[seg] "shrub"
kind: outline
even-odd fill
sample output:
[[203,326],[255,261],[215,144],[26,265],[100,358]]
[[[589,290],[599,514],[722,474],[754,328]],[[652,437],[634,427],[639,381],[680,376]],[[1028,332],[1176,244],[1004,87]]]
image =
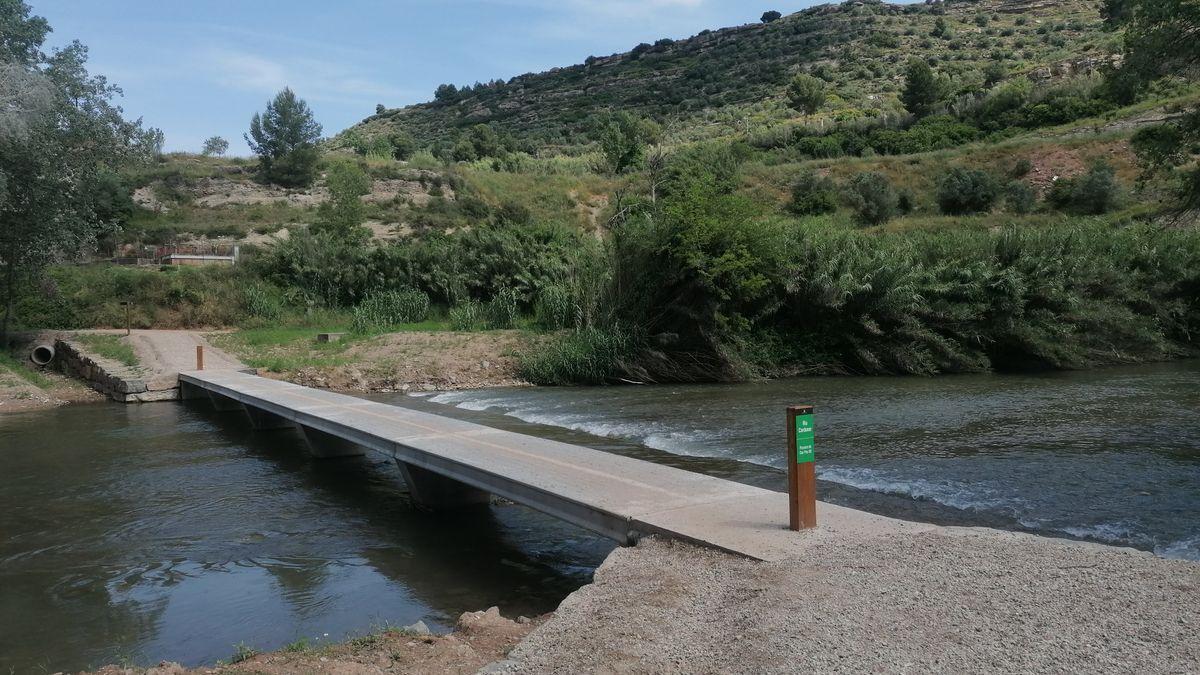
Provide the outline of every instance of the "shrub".
[[492,329],[506,329],[514,327],[519,316],[520,310],[520,295],[514,288],[504,288],[499,290],[487,304],[485,310],[485,315],[487,326]]
[[791,212],[798,215],[817,215],[834,212],[837,208],[838,197],[836,187],[832,180],[813,171],[806,171],[799,176],[792,186],[792,197],[788,207]]
[[478,301],[472,300],[468,300],[451,308],[449,312],[449,317],[452,329],[458,331],[467,331],[476,330],[482,322],[483,312],[483,307]]
[[942,212],[951,215],[959,215],[986,212],[991,209],[1000,196],[1000,185],[992,175],[985,171],[956,167],[949,170],[941,180],[937,194],[937,201]]
[[1031,160],[1027,158],[1020,158],[1011,165],[1008,172],[1008,177],[1015,179],[1022,178],[1029,174],[1033,168],[1033,164]]
[[574,325],[576,321],[576,308],[573,294],[568,287],[558,284],[544,287],[538,295],[534,308],[535,320],[538,326],[550,330],[560,330]]
[[243,296],[246,313],[253,318],[267,320],[277,320],[283,315],[283,303],[277,291],[268,285],[258,284],[251,284],[244,289]]
[[1009,182],[1005,189],[1005,203],[1008,210],[1014,213],[1024,214],[1031,213],[1036,203],[1036,193],[1032,187],[1023,181],[1017,180]]
[[1117,182],[1113,168],[1104,161],[1096,162],[1085,174],[1055,182],[1046,199],[1058,209],[1078,214],[1091,215],[1103,214],[1118,207],[1122,199],[1120,187]]
[[406,323],[414,323],[422,321],[427,317],[429,309],[429,298],[425,293],[412,289],[402,289],[371,294],[355,307],[352,328],[355,332],[368,332],[372,330],[384,330]]
[[880,225],[892,219],[897,213],[899,198],[890,181],[884,174],[873,172],[859,173],[851,179],[847,187],[846,195],[860,223],[867,225]]
[[618,328],[609,329],[587,328],[560,337],[536,350],[521,354],[519,358],[518,375],[531,383],[542,385],[603,384],[610,381],[629,370],[628,361],[637,354],[639,344],[630,334]]

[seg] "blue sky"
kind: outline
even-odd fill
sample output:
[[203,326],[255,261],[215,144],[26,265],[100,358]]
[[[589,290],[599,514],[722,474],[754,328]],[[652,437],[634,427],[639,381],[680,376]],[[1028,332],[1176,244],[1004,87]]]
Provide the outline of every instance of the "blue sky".
[[124,89],[123,106],[129,114],[165,131],[168,150],[198,151],[203,140],[214,133],[230,140],[232,154],[249,153],[242,138],[250,119],[281,87],[290,86],[308,101],[329,135],[373,113],[376,102],[392,107],[429,100],[439,83],[467,84],[579,63],[589,55],[606,55],[663,37],[682,38],[703,30],[756,21],[765,9],[792,12],[817,2],[800,0],[754,4],[729,0],[414,0],[403,1],[361,0],[334,2],[262,0],[26,0],[36,14],[47,17],[54,30],[48,42],[55,47],[77,38],[90,48],[90,71],[104,75]]

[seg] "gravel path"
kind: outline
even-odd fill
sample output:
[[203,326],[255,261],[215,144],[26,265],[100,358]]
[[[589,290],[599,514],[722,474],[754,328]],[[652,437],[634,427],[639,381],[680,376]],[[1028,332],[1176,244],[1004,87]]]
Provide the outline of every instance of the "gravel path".
[[1162,559],[1138,551],[984,529],[931,527],[887,532],[809,532],[802,559],[760,564],[680,543],[646,540],[636,548],[616,549],[596,573],[594,582],[565,599],[552,620],[536,630],[491,672],[517,673],[642,672],[707,673],[834,672],[1200,672],[1200,564]]

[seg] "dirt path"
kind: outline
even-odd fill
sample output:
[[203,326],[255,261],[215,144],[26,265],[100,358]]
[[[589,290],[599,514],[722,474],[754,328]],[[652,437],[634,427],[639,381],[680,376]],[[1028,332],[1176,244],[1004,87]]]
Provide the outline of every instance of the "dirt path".
[[141,365],[152,372],[152,380],[175,380],[179,372],[196,370],[196,346],[204,346],[204,369],[209,370],[236,370],[246,368],[237,358],[214,346],[199,332],[187,330],[134,330],[126,339],[132,347]]

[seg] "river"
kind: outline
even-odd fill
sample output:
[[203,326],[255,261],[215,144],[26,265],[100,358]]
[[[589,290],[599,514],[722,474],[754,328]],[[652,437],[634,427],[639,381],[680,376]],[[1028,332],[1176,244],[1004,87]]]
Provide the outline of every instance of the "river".
[[[379,458],[310,460],[293,432],[254,433],[239,413],[217,413],[200,405],[156,404],[137,406],[102,404],[0,416],[0,671],[70,670],[110,663],[148,664],[165,658],[193,665],[230,657],[238,644],[273,650],[301,638],[315,644],[420,620],[447,630],[459,613],[499,605],[508,616],[544,613],[585,582],[613,545],[589,533],[509,503],[457,516],[433,516],[412,507],[395,466]],[[415,397],[392,394],[371,397],[783,490],[783,407],[791,402],[817,405],[819,490],[823,499],[906,518],[954,524],[982,524],[1135,546],[1167,556],[1200,559],[1200,364],[1189,362],[1086,372],[929,378],[814,378],[734,385],[482,390]]]

